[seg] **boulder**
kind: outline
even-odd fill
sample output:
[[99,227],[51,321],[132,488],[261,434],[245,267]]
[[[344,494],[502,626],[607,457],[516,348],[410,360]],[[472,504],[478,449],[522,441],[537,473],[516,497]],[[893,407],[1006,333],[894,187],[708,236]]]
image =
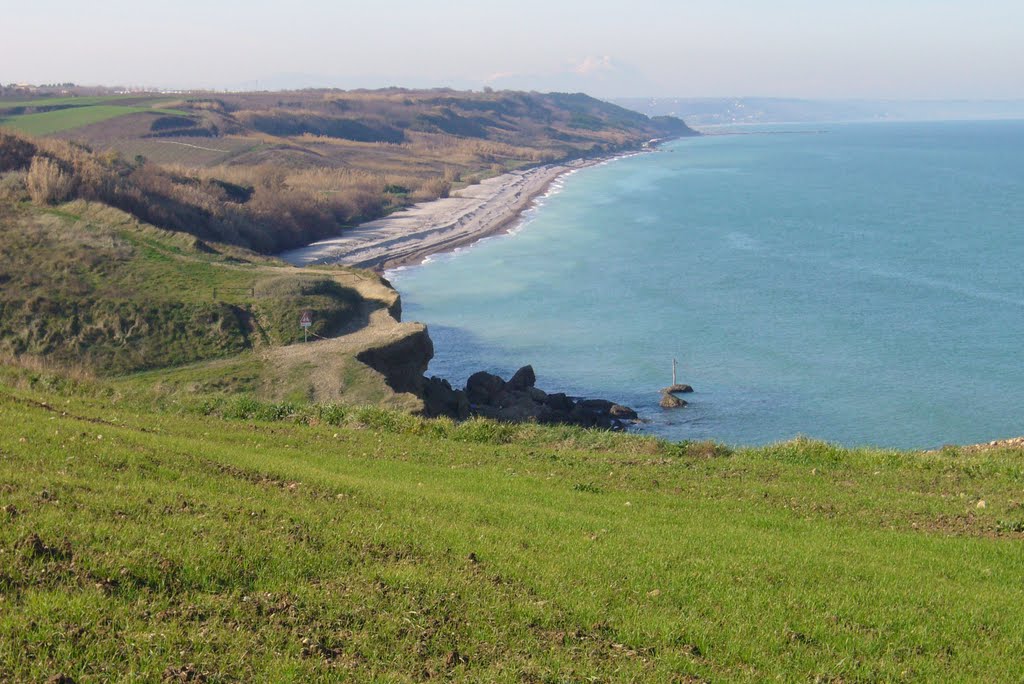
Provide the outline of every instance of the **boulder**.
[[594,427],[606,429],[612,427],[612,421],[608,414],[589,409],[583,406],[581,401],[569,414],[571,423],[587,428]]
[[526,394],[517,394],[519,401],[515,402],[503,407],[498,410],[497,419],[506,422],[543,422],[547,413],[551,413],[551,409],[544,405],[534,402]]
[[609,415],[611,410],[616,404],[610,401],[601,399],[584,399],[579,402],[578,406],[589,411],[605,415]]
[[674,384],[662,390],[662,394],[690,393],[694,391],[690,385],[684,384]]
[[617,419],[630,420],[634,420],[638,419],[638,415],[636,411],[628,407],[616,404],[614,404],[609,411],[610,416]]
[[567,414],[573,410],[575,406],[573,400],[563,393],[551,393],[553,394],[548,394],[545,402],[551,409],[557,412],[562,412]]
[[467,381],[465,390],[470,404],[480,405],[492,403],[497,395],[501,392],[505,385],[504,380],[498,376],[485,371],[481,371],[471,375]]
[[465,393],[461,390],[454,390],[446,380],[436,377],[431,377],[426,382],[422,391],[422,397],[424,404],[424,414],[429,417],[446,416],[460,420],[467,418],[469,414],[469,403]]
[[663,393],[659,405],[664,409],[671,409],[680,408],[686,406],[687,402],[669,393]]
[[525,390],[534,387],[536,380],[536,376],[534,370],[531,365],[525,365],[518,370],[507,383],[513,390]]
[[547,393],[535,387],[530,387],[527,391],[530,397],[536,402],[542,403],[546,403],[548,397]]

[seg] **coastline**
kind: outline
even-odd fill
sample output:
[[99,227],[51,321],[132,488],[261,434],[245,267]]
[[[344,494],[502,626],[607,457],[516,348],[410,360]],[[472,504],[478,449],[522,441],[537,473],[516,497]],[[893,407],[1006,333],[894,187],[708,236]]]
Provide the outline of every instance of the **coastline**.
[[583,168],[653,150],[656,144],[652,141],[645,149],[626,152],[605,157],[576,160],[560,164],[550,164],[500,175],[463,188],[450,197],[417,204],[388,216],[350,228],[340,235],[281,253],[278,257],[296,266],[335,264],[371,269],[379,273],[400,267],[420,264],[432,255],[449,252],[493,235],[508,232],[537,199],[548,193],[553,183],[563,176]]

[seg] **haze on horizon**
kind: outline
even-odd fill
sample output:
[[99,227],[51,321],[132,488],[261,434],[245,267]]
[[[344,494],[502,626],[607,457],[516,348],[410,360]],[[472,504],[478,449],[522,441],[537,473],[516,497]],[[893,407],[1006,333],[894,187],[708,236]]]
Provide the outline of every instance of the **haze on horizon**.
[[437,0],[431,3],[397,0],[379,5],[355,1],[298,0],[285,4],[260,0],[181,0],[173,6],[115,0],[86,4],[73,0],[37,0],[33,3],[11,3],[3,10],[10,29],[0,45],[0,81],[242,90],[317,87],[349,88],[399,86],[584,91],[600,97],[702,97],[763,96],[829,99],[1024,99],[1024,5],[1018,0],[870,0],[823,2],[812,0],[734,0],[728,4],[672,0],[547,0],[491,1]]

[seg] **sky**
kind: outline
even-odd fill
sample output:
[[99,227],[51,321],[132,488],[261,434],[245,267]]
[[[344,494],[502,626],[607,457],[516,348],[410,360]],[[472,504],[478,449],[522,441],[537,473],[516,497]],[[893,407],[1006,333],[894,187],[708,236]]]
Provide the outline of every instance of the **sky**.
[[5,29],[0,46],[0,83],[24,82],[224,89],[339,88],[402,86],[581,91],[600,97],[796,97],[826,99],[1024,99],[1024,0],[672,0],[385,0],[177,0],[173,3],[144,0],[0,0]]

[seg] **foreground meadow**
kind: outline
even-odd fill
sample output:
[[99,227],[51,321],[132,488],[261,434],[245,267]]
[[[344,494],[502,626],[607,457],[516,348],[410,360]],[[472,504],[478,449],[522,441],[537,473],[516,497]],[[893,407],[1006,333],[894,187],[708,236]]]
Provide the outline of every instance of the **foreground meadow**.
[[668,444],[647,439],[568,429],[425,421],[376,409],[307,408],[218,400],[192,407],[121,398],[114,392],[83,392],[10,382],[0,386],[0,681],[65,681],[537,681],[1017,681],[1023,669],[1024,470],[1020,451],[947,450],[931,454],[841,449],[804,439],[759,449],[732,450],[710,444]]

